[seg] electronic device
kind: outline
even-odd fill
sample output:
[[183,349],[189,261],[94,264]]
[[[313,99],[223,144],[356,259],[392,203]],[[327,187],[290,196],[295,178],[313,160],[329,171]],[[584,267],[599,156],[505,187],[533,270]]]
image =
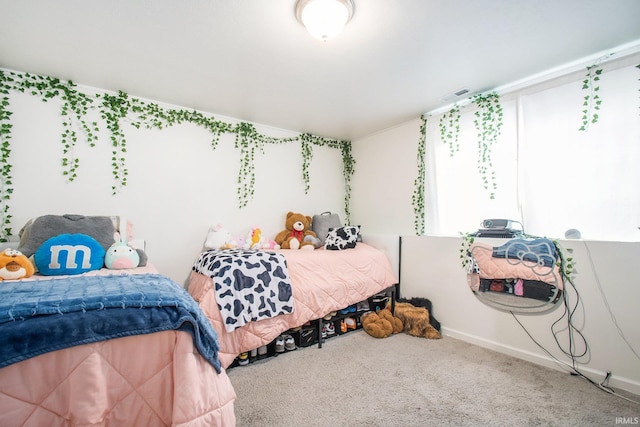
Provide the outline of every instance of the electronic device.
[[512,221],[507,219],[486,219],[482,221],[482,228],[487,229],[511,229]]
[[[482,228],[472,235],[476,237],[499,238],[511,238],[519,236],[524,233],[523,227],[520,222],[506,219],[484,219],[481,224]],[[516,224],[520,224],[520,229],[515,229],[512,227]]]

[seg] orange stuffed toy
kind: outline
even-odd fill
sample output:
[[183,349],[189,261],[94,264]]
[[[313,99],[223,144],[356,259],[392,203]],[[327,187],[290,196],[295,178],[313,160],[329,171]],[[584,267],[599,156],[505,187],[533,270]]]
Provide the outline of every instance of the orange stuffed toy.
[[292,212],[288,212],[286,218],[285,225],[286,229],[279,232],[274,239],[276,244],[280,245],[281,249],[297,249],[314,250],[315,248],[313,241],[318,236],[310,229],[312,218],[299,213]]
[[362,325],[364,330],[370,335],[376,338],[385,338],[389,336],[403,331],[404,326],[401,320],[393,315],[390,310],[384,309],[377,312],[371,312],[364,315],[362,319]]
[[31,261],[20,251],[8,248],[0,252],[0,280],[11,280],[25,278],[32,276],[35,273],[35,269]]

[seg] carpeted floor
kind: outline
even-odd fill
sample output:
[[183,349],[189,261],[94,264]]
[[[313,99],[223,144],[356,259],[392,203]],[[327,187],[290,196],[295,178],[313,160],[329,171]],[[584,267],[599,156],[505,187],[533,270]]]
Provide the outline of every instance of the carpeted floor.
[[[376,339],[359,330],[326,341],[321,350],[314,346],[289,352],[245,366],[232,368],[228,372],[237,394],[236,409],[237,427],[316,426],[375,427],[404,426],[613,426],[625,424],[638,424],[640,405],[597,389],[583,378],[543,367],[448,337],[438,340],[418,338],[402,333],[383,339]],[[640,396],[623,393],[628,398],[640,402]]]

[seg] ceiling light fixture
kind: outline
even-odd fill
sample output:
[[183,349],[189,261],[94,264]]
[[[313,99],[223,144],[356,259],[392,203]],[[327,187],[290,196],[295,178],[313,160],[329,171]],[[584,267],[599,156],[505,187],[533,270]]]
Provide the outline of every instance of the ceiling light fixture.
[[295,7],[295,13],[299,22],[304,25],[309,33],[316,38],[322,41],[326,41],[335,37],[341,32],[345,25],[353,16],[355,7],[352,0],[297,0]]

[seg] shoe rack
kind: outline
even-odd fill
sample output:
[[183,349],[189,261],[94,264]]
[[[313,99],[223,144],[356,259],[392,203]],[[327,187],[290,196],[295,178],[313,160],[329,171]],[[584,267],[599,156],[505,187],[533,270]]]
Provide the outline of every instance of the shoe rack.
[[[301,347],[307,347],[316,344],[321,349],[324,341],[362,328],[361,319],[363,314],[381,309],[390,303],[392,312],[398,295],[398,285],[394,285],[375,295],[354,305],[335,312],[335,314],[322,317],[298,328],[287,330],[269,344],[240,355],[236,358],[229,368],[246,365],[265,358],[276,357]],[[290,345],[283,346],[282,337],[293,337],[295,344],[295,348]],[[332,328],[334,332],[323,336],[323,329]],[[346,319],[352,319],[353,323],[342,328],[343,323],[350,322]],[[387,301],[381,302],[376,299],[384,295]]]

